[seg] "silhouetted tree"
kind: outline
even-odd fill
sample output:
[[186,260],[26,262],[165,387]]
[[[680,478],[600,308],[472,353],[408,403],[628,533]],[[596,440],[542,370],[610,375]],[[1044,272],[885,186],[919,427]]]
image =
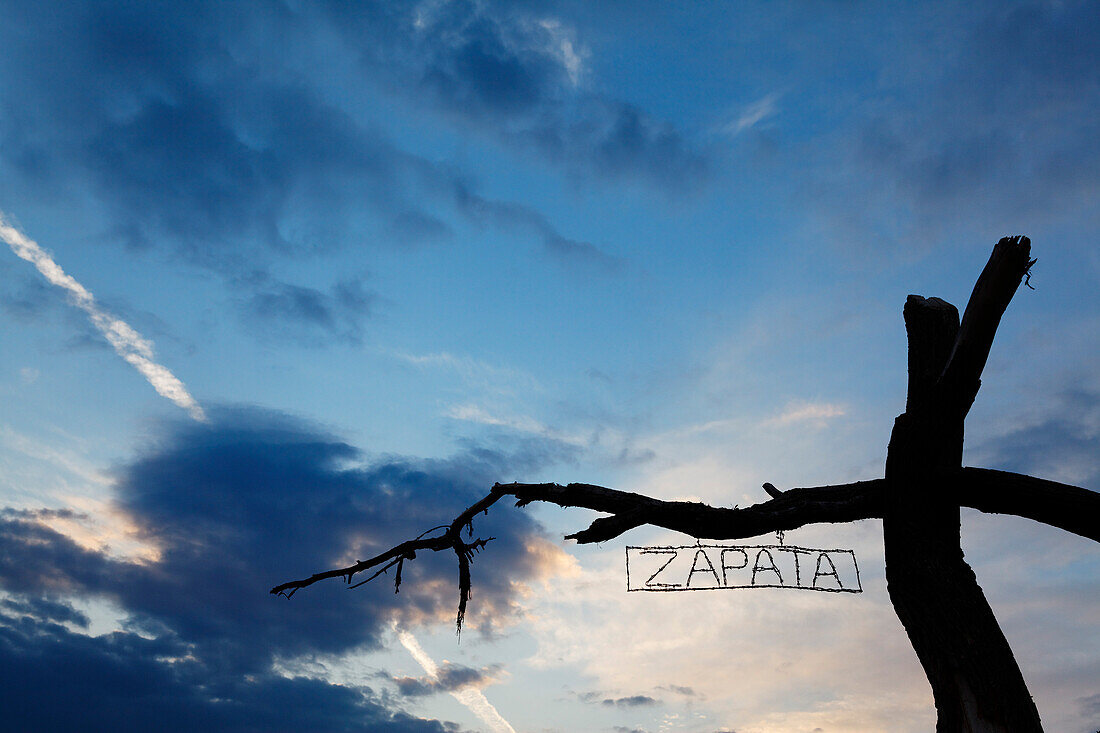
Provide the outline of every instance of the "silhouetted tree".
[[322,579],[342,577],[349,583],[357,573],[377,569],[363,583],[394,567],[396,587],[400,585],[402,565],[419,551],[454,551],[459,569],[458,627],[462,624],[470,591],[470,564],[474,554],[492,538],[463,541],[462,530],[472,537],[472,520],[504,496],[515,497],[517,507],[536,501],[606,512],[586,529],[566,537],[581,543],[607,541],[637,526],[652,525],[682,532],[695,538],[734,539],[790,530],[812,523],[836,523],[875,518],[883,519],[886,576],[890,598],[931,684],[938,716],[937,731],[993,731],[1011,733],[1042,731],[1039,716],[1012,652],[960,547],[960,507],[1026,517],[1100,542],[1100,493],[1021,474],[962,466],[964,420],[974,400],[999,321],[1033,263],[1027,236],[1001,238],[979,277],[960,323],[957,308],[942,300],[909,295],[903,311],[908,340],[908,391],[905,412],[896,418],[888,447],[884,477],[867,481],[782,491],[764,483],[771,500],[743,508],[721,508],[693,502],[671,502],[587,484],[495,484],[484,498],[435,531],[400,544],[368,560],[276,586],[270,593],[287,596]]

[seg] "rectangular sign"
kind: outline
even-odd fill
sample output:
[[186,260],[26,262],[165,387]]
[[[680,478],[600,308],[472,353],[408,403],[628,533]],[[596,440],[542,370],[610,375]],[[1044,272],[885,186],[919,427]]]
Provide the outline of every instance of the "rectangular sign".
[[861,593],[862,589],[854,551],[845,549],[822,550],[784,545],[751,546],[697,545],[683,546],[626,547],[627,591],[673,591],[754,588],[785,588],[834,592]]

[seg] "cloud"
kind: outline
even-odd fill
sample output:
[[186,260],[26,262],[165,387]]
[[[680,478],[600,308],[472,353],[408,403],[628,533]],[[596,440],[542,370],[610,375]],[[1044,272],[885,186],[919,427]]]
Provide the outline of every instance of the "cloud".
[[937,14],[911,18],[911,25],[936,24],[918,43],[903,39],[880,52],[881,76],[886,86],[871,90],[861,102],[858,122],[841,130],[835,146],[840,155],[821,160],[822,178],[817,193],[828,218],[842,223],[844,235],[878,242],[928,240],[960,226],[979,231],[1006,231],[1074,218],[1082,225],[1097,223],[1091,202],[1100,190],[1100,120],[1093,112],[1100,103],[1100,84],[1092,70],[1100,63],[1100,9],[1092,2],[1024,3],[973,5],[947,23]]
[[439,722],[415,717],[386,708],[379,697],[367,688],[356,689],[305,678],[287,678],[263,671],[245,678],[229,674],[206,661],[195,658],[182,638],[167,634],[152,638],[127,630],[95,637],[69,631],[53,621],[79,619],[78,612],[70,610],[67,618],[55,608],[45,615],[40,607],[37,616],[0,614],[0,701],[5,711],[5,726],[30,733],[61,730],[166,731],[210,731],[214,733],[244,733],[257,730],[382,731],[386,733],[442,733],[446,728]]
[[[395,155],[385,144],[363,133],[343,112],[320,103],[305,84],[270,69],[272,60],[235,34],[248,29],[262,37],[266,20],[278,24],[279,11],[274,5],[250,18],[239,9],[198,4],[182,12],[169,6],[135,6],[122,3],[68,4],[62,14],[48,4],[13,10],[0,35],[8,52],[0,65],[0,86],[4,90],[3,161],[21,183],[50,192],[67,185],[67,196],[86,192],[104,205],[111,223],[110,238],[139,249],[167,242],[191,261],[229,271],[251,265],[264,248],[249,245],[254,240],[287,253],[322,247],[342,225],[341,208],[357,195],[382,204],[387,199],[381,180],[391,171]],[[30,32],[11,33],[16,26]]]
[[617,707],[624,707],[631,708],[636,707],[657,705],[659,701],[651,697],[642,695],[633,695],[633,696],[614,698],[607,698],[601,701],[602,706]]
[[521,432],[534,434],[569,444],[578,444],[582,442],[579,438],[571,438],[560,434],[551,428],[528,416],[499,416],[489,412],[480,406],[472,404],[452,405],[446,412],[445,416],[452,419],[477,423],[492,426],[502,427]]
[[846,415],[846,409],[841,405],[829,403],[792,402],[779,414],[764,421],[764,425],[775,426],[784,426],[796,423],[808,423],[823,426],[829,419]]
[[21,617],[59,623],[69,623],[81,628],[88,628],[90,621],[87,615],[75,609],[69,604],[43,598],[0,599],[0,612],[13,618]]
[[975,448],[979,465],[1033,475],[1100,490],[1100,393],[1086,388],[1067,390],[1060,398],[1057,410],[1033,423],[1019,426]]
[[487,199],[477,194],[464,183],[456,180],[452,184],[453,200],[457,210],[473,222],[480,224],[490,224],[505,231],[514,231],[534,236],[542,242],[544,251],[565,264],[578,264],[591,266],[606,273],[617,273],[626,265],[623,259],[605,252],[591,243],[567,238],[555,229],[543,215],[531,208],[514,202]]
[[26,457],[51,464],[78,478],[89,485],[106,485],[110,483],[108,476],[103,472],[90,465],[78,455],[41,442],[14,430],[8,424],[0,424],[0,447],[15,451]]
[[406,696],[417,697],[452,691],[467,687],[483,687],[494,682],[500,671],[499,665],[479,670],[469,667],[446,662],[438,666],[434,676],[420,678],[414,677],[398,677],[393,680],[401,694]]
[[[592,243],[567,236],[531,206],[479,197],[469,175],[446,163],[412,153],[392,141],[386,132],[392,121],[363,111],[361,96],[331,94],[327,75],[304,71],[345,59],[350,87],[379,95],[423,94],[429,73],[407,41],[427,33],[440,37],[445,58],[431,56],[439,74],[451,74],[488,109],[501,110],[524,100],[528,77],[536,107],[544,103],[543,73],[582,74],[570,29],[545,19],[527,22],[458,5],[423,31],[415,30],[411,8],[354,12],[350,18],[312,4],[294,10],[275,4],[245,8],[220,4],[142,5],[109,2],[11,8],[0,32],[0,170],[11,187],[86,204],[99,215],[89,235],[93,242],[122,243],[134,249],[168,248],[191,263],[224,274],[235,289],[274,257],[308,257],[356,244],[392,243],[415,246],[452,239],[452,218],[464,218],[532,238],[547,256],[569,265],[614,271],[620,261]],[[301,309],[262,306],[275,296],[278,304],[294,299],[287,289],[308,287],[294,282],[273,295],[270,284],[254,283],[256,293],[234,292],[246,312],[283,313],[295,329],[343,339],[352,328],[331,329],[324,319],[301,319]],[[541,50],[518,51],[514,59],[492,45],[504,26],[520,28]],[[382,54],[377,64],[354,65],[346,56],[361,51]],[[508,137],[488,121],[499,117],[485,112],[492,138]],[[635,147],[647,147],[645,124]]]
[[462,380],[465,387],[498,394],[512,395],[518,392],[538,392],[544,389],[532,375],[513,368],[494,365],[467,355],[455,354],[446,351],[426,354],[412,354],[398,351],[390,353],[394,358],[422,369],[434,368],[453,372]]
[[684,136],[671,123],[655,120],[634,104],[597,96],[587,96],[576,101],[562,119],[536,123],[518,133],[518,139],[533,146],[549,158],[568,161],[569,171],[614,180],[642,180],[674,196],[698,190],[711,176],[710,164],[704,154],[692,150]]
[[333,23],[357,52],[368,73],[391,78],[393,86],[418,100],[428,97],[433,106],[482,133],[521,149],[529,149],[581,176],[618,180],[639,180],[675,194],[697,186],[710,173],[707,161],[672,124],[655,119],[632,104],[583,88],[588,52],[571,26],[558,18],[537,15],[522,6],[466,0],[444,3],[422,3],[407,11],[366,13],[329,9]]
[[[333,715],[302,726],[307,729],[339,730],[338,720],[406,725],[408,719],[390,715],[368,691],[277,676],[274,663],[307,655],[333,655],[378,647],[392,624],[453,623],[457,600],[457,571],[452,558],[426,556],[406,565],[400,596],[386,586],[386,578],[349,593],[338,580],[309,588],[288,601],[270,596],[266,590],[277,583],[366,557],[449,519],[484,493],[510,462],[508,457],[485,449],[444,460],[391,459],[364,464],[358,451],[331,435],[284,415],[254,408],[211,408],[209,423],[167,423],[134,460],[116,469],[117,510],[126,514],[140,537],[158,548],[154,558],[126,559],[75,542],[43,509],[0,513],[0,584],[14,604],[3,607],[20,617],[6,625],[4,672],[40,683],[40,694],[71,687],[84,674],[89,679],[66,704],[53,703],[55,730],[97,694],[119,711],[140,701],[144,715],[178,715],[180,729],[196,729],[196,715],[210,715],[220,728],[197,724],[202,729],[237,730],[254,706],[269,706],[263,722],[280,713],[280,695],[317,710],[285,715]],[[475,533],[496,538],[473,564],[475,595],[466,621],[471,628],[487,634],[514,615],[521,585],[555,571],[559,548],[548,554],[540,528],[524,513],[503,511],[476,520]],[[49,619],[80,622],[55,605],[69,600],[104,599],[125,611],[128,626],[114,635],[89,637],[46,626]],[[224,700],[225,719],[211,712],[216,700]],[[107,703],[93,707],[92,716],[109,716]],[[408,730],[436,730],[435,723],[423,722]],[[121,680],[140,679],[131,694]],[[260,721],[251,729],[282,729]]]
[[453,230],[447,223],[432,215],[419,211],[412,210],[399,213],[391,220],[391,231],[395,239],[402,244],[413,245],[440,242],[452,238]]
[[670,691],[684,696],[691,697],[695,696],[696,694],[693,688],[685,686],[672,685],[668,685],[657,688]]
[[106,312],[95,300],[91,293],[69,275],[39,246],[5,221],[5,215],[0,211],[0,236],[17,256],[33,264],[50,283],[67,291],[72,304],[84,311],[98,331],[110,344],[118,355],[133,366],[153,387],[157,393],[188,411],[195,420],[203,421],[207,418],[202,408],[189,393],[181,381],[166,367],[155,361],[152,343],[144,338],[127,323]]
[[660,704],[660,701],[652,697],[644,695],[639,695],[625,696],[616,698],[612,697],[606,697],[601,691],[588,691],[590,692],[577,693],[578,700],[587,704],[594,704],[598,703],[603,706],[608,707],[628,708],[643,707]]
[[307,343],[314,342],[317,331],[355,344],[360,340],[364,321],[370,314],[375,296],[364,288],[362,281],[355,279],[340,280],[328,292],[278,281],[261,274],[252,278],[248,287],[253,291],[244,298],[242,310],[247,322],[281,339],[291,338]]
[[48,286],[39,278],[22,277],[14,272],[5,272],[3,281],[4,289],[0,294],[0,305],[5,313],[23,322],[28,322],[38,318],[57,302],[57,298]]
[[431,680],[450,687],[449,692],[455,699],[474,713],[489,729],[498,733],[515,733],[514,729],[499,713],[480,690],[465,684],[454,684],[466,675],[458,669],[452,673],[452,679],[447,681],[442,678],[440,669],[408,630],[398,631],[399,641],[423,668]]
[[1100,719],[1100,693],[1080,698],[1077,701],[1079,704],[1082,716],[1086,718]]
[[737,118],[729,123],[723,128],[723,132],[731,136],[735,136],[758,125],[762,122],[776,115],[779,111],[777,103],[781,95],[777,92],[773,92],[751,104],[747,105]]

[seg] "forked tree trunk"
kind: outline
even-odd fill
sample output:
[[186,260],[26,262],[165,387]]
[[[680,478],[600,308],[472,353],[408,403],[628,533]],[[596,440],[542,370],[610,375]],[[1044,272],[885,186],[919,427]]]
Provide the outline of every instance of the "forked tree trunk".
[[[1006,277],[995,269],[996,251],[974,291],[961,334],[957,309],[942,300],[909,296],[904,313],[909,345],[909,382],[906,412],[897,418],[890,440],[885,475],[889,483],[883,521],[887,583],[890,597],[930,682],[938,715],[937,731],[1025,733],[1042,730],[1038,713],[1010,648],[960,547],[960,507],[953,483],[945,478],[961,468],[964,418],[977,391],[988,348],[982,353],[968,353],[974,339],[992,338],[1001,314],[1029,264],[1026,240],[1022,251],[1002,251],[999,256],[1014,258],[1008,274],[1019,270],[1007,293],[995,292],[1003,301],[1002,307],[983,308],[983,279]],[[993,318],[992,324],[970,321]],[[1004,291],[1007,283],[991,283]]]

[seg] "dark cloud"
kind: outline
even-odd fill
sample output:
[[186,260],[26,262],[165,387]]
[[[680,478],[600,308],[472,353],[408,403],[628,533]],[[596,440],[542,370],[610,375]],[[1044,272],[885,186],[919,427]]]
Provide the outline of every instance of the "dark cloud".
[[482,197],[469,188],[467,184],[456,180],[452,187],[454,204],[459,212],[476,224],[491,225],[500,229],[533,236],[541,241],[545,251],[567,264],[579,263],[591,265],[606,272],[618,272],[625,264],[622,259],[606,253],[591,243],[569,239],[561,235],[546,219],[543,215],[529,207],[514,202],[493,200]]
[[0,284],[0,308],[8,315],[25,323],[39,320],[58,308],[59,301],[52,289],[42,278],[9,271],[5,266],[4,276]]
[[[1100,6],[1089,2],[1048,3],[1024,2],[974,7],[948,22],[926,16],[912,19],[913,25],[936,23],[927,44],[882,49],[883,86],[870,91],[858,135],[846,128],[836,148],[851,151],[851,158],[838,166],[834,161],[828,175],[833,194],[821,193],[838,214],[881,236],[912,237],[914,231],[935,234],[959,224],[981,227],[1022,225],[1073,216],[1085,223],[1096,220],[1090,205],[1100,191],[1100,118],[1095,113],[1100,101]],[[934,53],[935,62],[912,63]],[[875,219],[888,210],[887,221]],[[850,205],[858,200],[860,212]]]
[[251,293],[245,301],[243,311],[249,324],[283,341],[289,338],[307,343],[315,342],[317,331],[348,342],[357,343],[360,339],[364,321],[368,318],[375,296],[366,290],[361,280],[350,279],[337,282],[328,292],[277,281],[263,275],[261,278],[252,278]]
[[[251,240],[294,253],[330,247],[347,236],[349,211],[366,205],[390,221],[395,231],[412,240],[439,239],[450,231],[444,220],[412,203],[456,177],[454,172],[395,147],[382,132],[354,121],[331,96],[321,98],[318,82],[295,67],[328,49],[332,36],[320,31],[319,6],[306,6],[295,14],[276,4],[231,7],[219,3],[145,4],[109,3],[66,4],[63,13],[49,3],[9,7],[1,36],[6,52],[0,66],[2,158],[21,179],[42,187],[73,179],[87,183],[112,210],[113,234],[141,248],[168,234],[194,259],[224,267],[241,266],[241,242]],[[445,105],[483,116],[511,110],[542,120],[566,71],[547,29],[540,22],[463,3],[448,3],[445,12],[417,29],[412,7],[390,12],[369,12],[357,7],[332,10],[328,20],[354,47],[378,60],[369,73],[419,76],[446,98]],[[647,122],[640,111],[621,105],[598,122],[583,114],[573,133],[552,133],[544,120],[537,137],[581,149],[575,155],[608,172],[627,170],[632,159],[655,153],[649,169],[693,167],[676,161],[674,132]],[[593,141],[581,145],[581,129]]]
[[105,731],[210,731],[214,733],[253,733],[261,731],[384,731],[388,733],[443,733],[445,725],[387,709],[369,688],[355,689],[306,678],[288,678],[262,671],[247,678],[230,674],[190,654],[189,645],[173,634],[151,639],[135,633],[119,632],[91,638],[46,621],[0,615],[0,697],[6,729],[32,732],[66,730]]
[[642,695],[631,696],[618,698],[606,698],[600,703],[605,706],[614,707],[639,707],[659,704],[659,701],[651,697]]
[[552,159],[566,161],[570,169],[614,179],[643,178],[675,196],[699,189],[710,175],[707,159],[700,153],[691,150],[682,135],[669,123],[654,120],[633,105],[621,101],[589,96],[578,102],[574,120],[555,120],[534,125],[518,134],[521,140],[530,141]]
[[362,13],[330,8],[337,24],[373,74],[392,77],[394,85],[419,100],[427,95],[438,108],[469,124],[472,128],[522,148],[534,149],[551,161],[585,177],[643,181],[675,195],[698,187],[709,174],[707,160],[672,124],[654,119],[634,105],[586,90],[581,82],[583,49],[571,28],[548,15],[536,15],[521,5],[458,0],[454,2],[409,7],[403,14]]
[[391,224],[391,233],[395,240],[402,244],[413,245],[432,243],[450,239],[453,235],[453,231],[447,223],[436,217],[420,211],[411,210],[402,212],[393,217]]
[[[116,469],[117,504],[159,554],[153,561],[124,560],[82,546],[44,522],[51,517],[42,512],[6,510],[0,517],[0,586],[13,598],[0,608],[7,616],[4,671],[41,684],[42,695],[66,687],[80,674],[90,679],[55,715],[77,715],[78,705],[97,694],[113,702],[88,714],[109,716],[121,697],[143,708],[131,730],[167,729],[142,716],[168,716],[183,730],[359,730],[360,721],[376,720],[397,730],[434,730],[436,725],[388,718],[367,693],[308,680],[287,680],[272,673],[273,661],[377,646],[391,621],[453,623],[457,602],[457,570],[452,558],[424,556],[406,565],[400,596],[387,587],[385,576],[350,593],[339,581],[317,584],[288,601],[266,593],[275,584],[369,556],[449,519],[482,495],[504,473],[507,457],[487,449],[437,461],[392,459],[361,466],[359,451],[327,434],[286,416],[253,409],[211,409],[212,424],[171,424],[132,462]],[[545,560],[533,546],[541,531],[524,513],[503,511],[476,520],[475,535],[496,537],[472,565],[475,591],[467,623],[487,632],[513,609],[514,582],[543,574]],[[94,638],[68,633],[57,622],[83,624],[80,615],[60,603],[67,598],[109,599],[128,613],[135,631]],[[304,725],[276,723],[281,696],[317,711],[296,711]],[[345,723],[307,722],[328,712]],[[38,729],[66,729],[63,717]],[[205,714],[220,728],[197,723]]]
[[570,81],[568,71],[558,54],[550,31],[531,20],[520,23],[513,12],[494,13],[474,2],[460,0],[430,10],[418,9],[419,23],[414,23],[412,36],[420,41],[427,60],[420,72],[422,86],[427,87],[448,107],[478,115],[510,115],[528,111],[550,97],[560,97]]
[[[546,96],[562,66],[553,53],[535,49],[548,31],[538,24],[456,3],[450,17],[434,19],[429,30],[416,30],[411,7],[374,11],[346,7],[334,16],[311,3],[294,12],[278,2],[241,5],[107,2],[6,4],[0,41],[0,196],[7,186],[49,200],[93,199],[103,210],[108,229],[90,234],[94,241],[122,242],[138,250],[166,246],[192,263],[224,273],[235,287],[275,257],[302,257],[381,239],[414,246],[450,239],[453,217],[478,218],[469,204],[479,199],[468,177],[445,164],[401,149],[383,131],[388,121],[357,112],[359,94],[386,94],[372,76],[396,80],[389,94],[435,88],[445,107],[468,107],[496,138],[503,137],[501,115],[539,116],[557,105]],[[355,331],[349,309],[336,316],[334,294],[311,292],[301,283],[261,284],[239,299],[246,311],[269,321],[282,316],[296,329],[342,339]],[[618,261],[592,244],[563,236],[544,216],[525,205],[481,200],[489,225],[518,231],[559,260],[613,271]],[[609,170],[625,170],[631,158],[664,146],[638,114],[633,124],[619,124],[578,155]],[[353,72],[352,96],[326,93],[327,78],[304,71],[332,59],[334,31],[384,57]],[[32,292],[5,294],[5,309],[22,314],[36,307]],[[524,27],[533,35],[522,42],[504,38]],[[422,54],[439,40],[438,54]],[[422,80],[409,86],[409,74]]]
[[[977,448],[982,460],[989,467],[1065,481],[1100,491],[1100,438],[1095,429],[1100,423],[1100,394],[1086,389],[1074,389],[1061,396],[1055,417],[1014,430]],[[1074,476],[1067,479],[1066,472]]]
[[605,707],[614,708],[628,708],[645,707],[662,704],[660,700],[646,695],[636,695],[620,697],[606,697],[606,693],[599,691],[589,691],[581,693],[576,693],[579,701],[588,704],[599,704]]
[[693,688],[684,686],[672,685],[668,685],[657,688],[670,691],[685,696],[695,696],[696,694]]
[[21,268],[17,270],[5,262],[0,272],[0,310],[3,314],[23,323],[39,325],[57,323],[63,323],[69,336],[66,340],[65,348],[73,350],[110,350],[110,346],[84,313],[68,304],[59,294],[56,287],[51,285],[35,272]]
[[70,604],[39,597],[21,597],[0,600],[0,614],[5,614],[11,616],[24,616],[34,619],[59,623],[70,623],[81,628],[88,628],[90,621],[87,615],[73,608]]
[[500,666],[494,665],[480,670],[447,662],[440,666],[436,677],[400,677],[392,679],[402,695],[410,697],[426,696],[442,692],[448,692],[467,687],[481,688],[493,682],[500,675]]
[[1100,693],[1080,698],[1076,701],[1083,716],[1087,718],[1091,718],[1100,719]]

